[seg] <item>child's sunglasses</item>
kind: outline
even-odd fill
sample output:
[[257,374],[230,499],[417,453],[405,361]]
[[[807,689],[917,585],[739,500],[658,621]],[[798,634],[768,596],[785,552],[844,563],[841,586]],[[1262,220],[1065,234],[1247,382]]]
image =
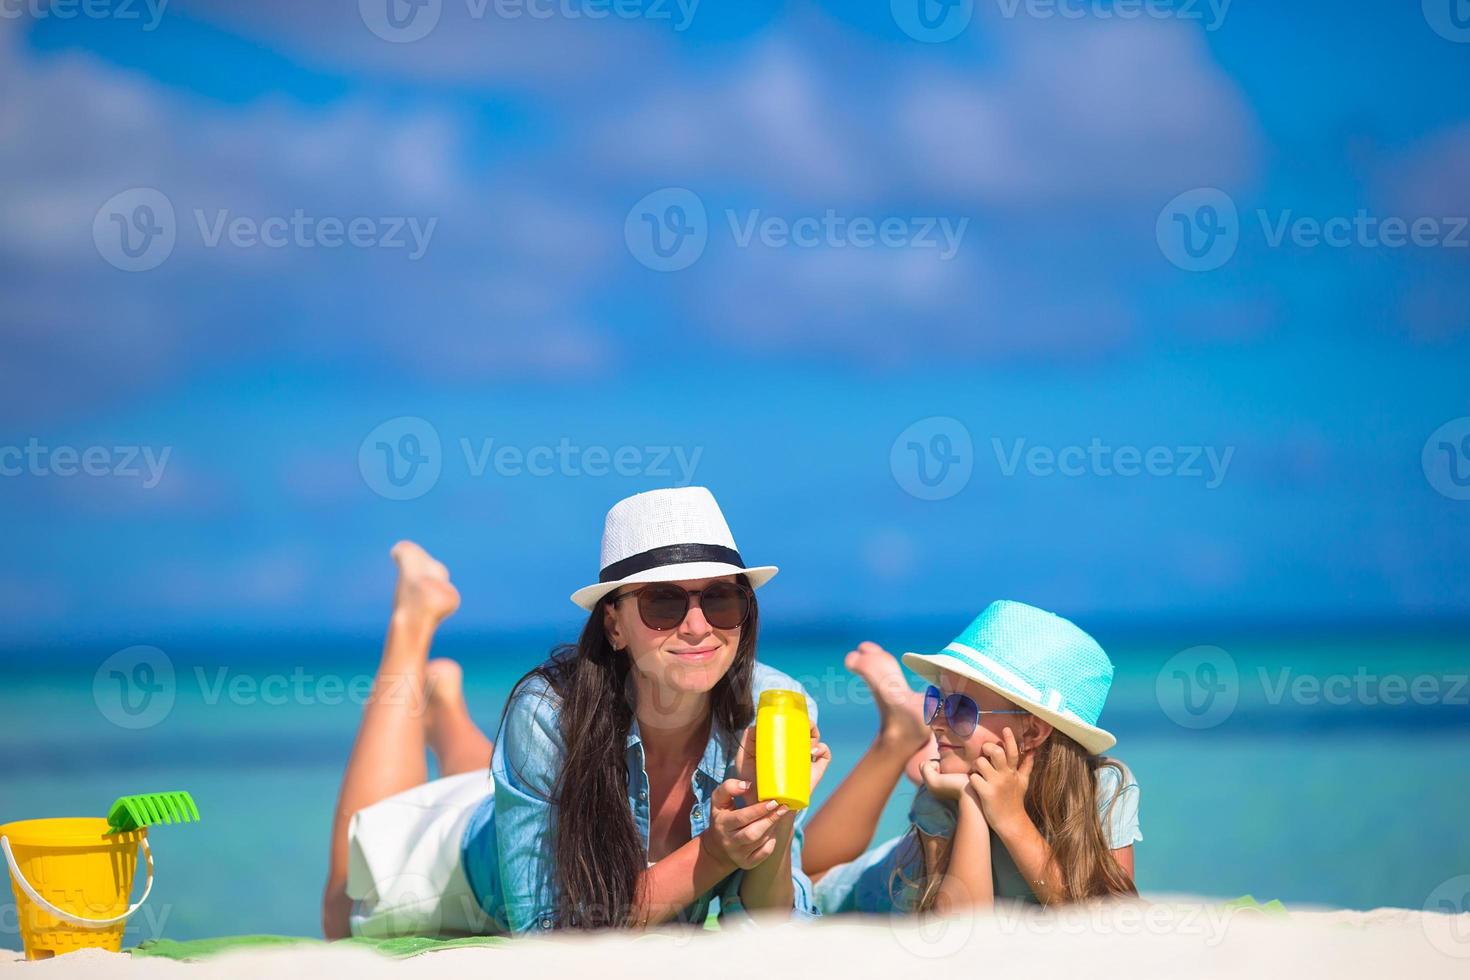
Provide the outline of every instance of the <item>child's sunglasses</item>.
[[692,592],[676,584],[668,583],[651,584],[635,591],[623,593],[611,599],[610,604],[615,605],[624,599],[636,596],[639,615],[644,624],[653,630],[666,631],[678,627],[685,619],[694,597],[698,597],[698,605],[710,626],[723,630],[733,630],[742,626],[749,616],[752,597],[749,587],[733,582],[718,582]]
[[934,685],[927,688],[924,702],[923,717],[926,724],[932,724],[939,711],[943,708],[948,727],[957,737],[968,738],[974,731],[982,715],[1001,714],[1028,714],[1025,710],[1013,709],[982,711],[973,699],[963,693],[954,693],[946,696]]

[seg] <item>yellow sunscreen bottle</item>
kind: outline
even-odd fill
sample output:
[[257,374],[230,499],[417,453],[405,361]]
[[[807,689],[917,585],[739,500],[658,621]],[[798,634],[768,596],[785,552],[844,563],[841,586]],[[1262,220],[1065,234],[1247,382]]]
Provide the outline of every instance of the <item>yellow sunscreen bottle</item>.
[[808,807],[810,800],[811,778],[811,754],[810,725],[805,697],[800,691],[774,690],[762,691],[758,704],[756,726],[757,786],[760,800],[776,800],[794,810]]

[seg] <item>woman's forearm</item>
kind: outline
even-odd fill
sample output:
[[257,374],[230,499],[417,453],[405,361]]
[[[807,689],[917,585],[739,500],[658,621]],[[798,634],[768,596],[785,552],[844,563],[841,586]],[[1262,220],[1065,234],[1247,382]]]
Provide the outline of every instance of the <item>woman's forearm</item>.
[[996,828],[997,835],[1040,903],[1051,904],[1066,901],[1067,893],[1063,877],[1044,838],[1029,817],[1022,812],[1015,821]]
[[703,843],[702,837],[695,837],[647,869],[642,878],[639,903],[632,920],[638,926],[653,926],[672,919],[701,895],[710,891],[724,878],[735,870],[735,865],[716,857]]
[[936,910],[944,915],[972,907],[992,905],[994,898],[991,856],[990,829],[986,823],[977,798],[967,791],[962,793],[958,806],[957,821],[947,869],[936,902]]
[[792,842],[794,838],[795,812],[789,812],[778,821],[774,832],[776,848],[772,855],[760,864],[746,871],[740,885],[740,900],[747,910],[772,909],[790,911],[794,905],[795,893],[792,877]]

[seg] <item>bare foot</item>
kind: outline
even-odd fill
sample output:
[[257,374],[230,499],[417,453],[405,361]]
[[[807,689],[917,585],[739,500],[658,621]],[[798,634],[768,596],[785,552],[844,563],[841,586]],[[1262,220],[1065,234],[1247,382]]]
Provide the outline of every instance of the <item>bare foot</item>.
[[875,642],[863,642],[845,657],[845,667],[864,680],[872,691],[880,718],[879,740],[888,745],[914,751],[927,746],[933,734],[922,718],[922,695],[910,688],[898,660]]
[[490,741],[472,720],[464,697],[462,668],[455,660],[444,658],[428,660],[425,671],[428,711],[426,722],[426,741],[438,760],[441,777],[488,767],[493,749]]
[[459,593],[450,582],[447,568],[413,541],[399,541],[392,550],[391,554],[400,571],[394,599],[394,614],[435,627],[456,611],[460,603]]

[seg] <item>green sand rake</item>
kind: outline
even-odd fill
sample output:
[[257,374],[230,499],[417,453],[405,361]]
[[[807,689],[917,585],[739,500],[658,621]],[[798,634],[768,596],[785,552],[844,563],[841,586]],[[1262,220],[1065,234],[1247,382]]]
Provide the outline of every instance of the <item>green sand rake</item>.
[[118,833],[135,830],[148,825],[195,822],[201,819],[198,809],[189,793],[184,791],[172,791],[130,795],[119,798],[112,805],[108,813],[109,832]]

